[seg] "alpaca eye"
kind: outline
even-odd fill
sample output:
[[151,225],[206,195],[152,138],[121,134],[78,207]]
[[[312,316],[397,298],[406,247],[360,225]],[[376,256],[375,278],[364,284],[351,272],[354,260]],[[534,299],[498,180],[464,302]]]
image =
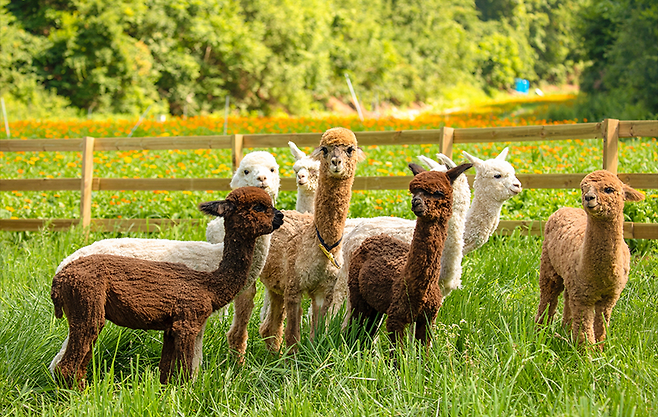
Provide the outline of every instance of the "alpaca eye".
[[322,147],[321,150],[324,156],[327,156],[328,152],[328,148],[326,147]]
[[346,151],[349,157],[351,157],[354,151],[354,149],[351,145],[350,147],[348,147]]
[[444,193],[440,191],[437,191],[432,194],[435,198],[441,198],[445,197],[445,194]]
[[503,176],[500,174],[496,174],[495,173],[494,178],[499,179]]
[[272,168],[269,170],[273,173],[276,171],[274,170],[276,169]]
[[605,193],[610,194],[614,193],[615,192],[614,188],[610,187],[606,187],[604,190]]
[[258,204],[256,204],[253,208],[254,211],[259,212],[265,212],[267,208],[266,207],[266,206],[260,203]]
[[244,175],[248,175],[250,171],[246,169],[243,171]]

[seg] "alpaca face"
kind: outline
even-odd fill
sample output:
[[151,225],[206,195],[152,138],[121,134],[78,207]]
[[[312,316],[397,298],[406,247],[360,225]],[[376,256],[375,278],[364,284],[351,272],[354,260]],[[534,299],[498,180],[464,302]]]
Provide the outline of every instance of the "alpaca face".
[[409,188],[412,195],[412,210],[419,219],[434,220],[442,217],[449,218],[452,210],[452,187],[449,179],[445,173],[433,171],[425,171],[417,174],[410,183]]
[[305,156],[302,158],[297,160],[293,166],[293,169],[296,174],[296,183],[298,188],[307,191],[314,191],[317,189],[320,165],[320,161],[315,160]]
[[232,179],[230,185],[232,189],[249,186],[257,187],[263,189],[271,196],[273,200],[276,200],[278,194],[280,182],[279,173],[279,167],[275,159],[269,152],[262,151],[248,153],[242,160]]
[[496,201],[502,202],[518,194],[523,190],[520,181],[516,178],[514,168],[505,160],[509,149],[505,148],[496,158],[488,160],[482,160],[467,153],[463,152],[466,157],[472,162],[476,170],[476,175],[473,187],[477,193],[482,195],[486,194]]
[[588,214],[596,218],[604,219],[613,218],[622,213],[625,200],[634,201],[642,200],[645,197],[640,193],[625,184],[615,175],[607,171],[601,170],[588,174],[581,182],[581,199],[583,207]]
[[365,159],[365,155],[362,150],[358,148],[356,138],[353,132],[348,129],[342,128],[333,128],[326,131],[323,135],[320,142],[320,146],[314,150],[310,157],[321,162],[321,175],[325,175],[337,179],[344,179],[353,177],[356,170],[356,164]]
[[223,217],[227,229],[236,230],[242,235],[249,238],[255,238],[259,236],[271,233],[283,224],[283,214],[278,210],[273,207],[271,198],[268,193],[261,189],[256,187],[242,187],[233,191],[227,196],[226,200],[203,203],[200,206],[200,210],[208,214]]

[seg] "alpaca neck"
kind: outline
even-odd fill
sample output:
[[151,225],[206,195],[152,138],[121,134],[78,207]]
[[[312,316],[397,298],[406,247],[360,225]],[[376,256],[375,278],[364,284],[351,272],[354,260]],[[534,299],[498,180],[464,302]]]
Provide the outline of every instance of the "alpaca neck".
[[315,191],[308,190],[298,189],[296,205],[296,210],[302,213],[314,213],[314,205]]
[[247,282],[249,270],[251,266],[256,242],[256,238],[247,239],[240,235],[239,231],[227,230],[224,242],[224,247],[222,259],[217,270],[211,273],[209,285],[213,293],[212,297],[213,309],[216,310],[227,304],[241,291]]
[[[351,195],[351,188],[353,181],[353,177],[342,179],[321,176],[314,202],[314,224],[320,235],[328,245],[332,245],[342,239],[345,224],[348,214]],[[335,253],[340,250],[340,244],[330,252]]]
[[407,289],[412,306],[411,311],[413,316],[417,315],[422,301],[429,287],[438,281],[440,275],[441,263],[441,258],[447,235],[447,227],[448,219],[442,218],[437,221],[433,221],[429,222],[418,219],[403,274],[403,278],[407,284]]
[[583,259],[587,260],[585,269],[591,271],[609,271],[613,266],[619,262],[618,255],[620,249],[626,246],[623,237],[623,215],[611,221],[595,219],[588,215],[587,222],[583,244],[583,249],[582,253]]
[[466,215],[464,235],[464,255],[475,249],[483,245],[495,231],[498,225],[503,202],[493,200],[482,197],[481,194],[476,191],[471,205]]

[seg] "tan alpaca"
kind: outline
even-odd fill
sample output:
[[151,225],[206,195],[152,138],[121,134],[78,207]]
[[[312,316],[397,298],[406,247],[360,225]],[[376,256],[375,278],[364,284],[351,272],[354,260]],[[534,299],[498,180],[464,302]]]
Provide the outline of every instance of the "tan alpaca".
[[244,286],[252,260],[256,239],[260,236],[270,233],[283,223],[283,215],[272,206],[272,199],[264,190],[254,187],[244,187],[232,191],[225,200],[200,204],[200,209],[209,214],[223,217],[226,231],[225,245],[222,259],[216,271],[208,272],[194,270],[180,263],[162,262],[110,255],[91,255],[74,260],[61,269],[54,277],[51,292],[56,317],[68,316],[69,335],[62,349],[51,365],[51,371],[69,385],[75,380],[80,384],[84,379],[94,344],[107,319],[120,326],[138,329],[164,330],[162,354],[159,367],[161,383],[166,383],[177,367],[184,378],[192,374],[206,321],[212,313],[230,302]]
[[551,321],[556,309],[559,295],[564,291],[563,325],[572,325],[572,333],[575,340],[592,343],[604,341],[613,308],[627,282],[630,268],[630,252],[623,238],[623,213],[624,201],[641,201],[645,196],[623,183],[617,176],[607,171],[601,170],[587,175],[581,183],[583,209],[566,207],[558,210],[550,216],[545,226],[545,233],[541,257],[539,284],[541,293],[536,322]]
[[[321,161],[318,184],[314,205],[314,215],[286,211],[287,226],[280,233],[273,234],[268,259],[260,277],[269,294],[270,304],[268,314],[260,328],[260,333],[267,341],[269,348],[275,351],[279,349],[283,330],[283,318],[287,316],[285,339],[287,346],[293,348],[300,338],[301,306],[302,294],[311,297],[312,314],[311,337],[330,304],[341,261],[341,245],[357,163],[366,157],[358,147],[354,133],[344,128],[331,128],[324,133],[318,146],[310,156]],[[247,334],[246,327],[253,308],[253,294],[245,293],[236,298],[234,313],[242,319],[235,321],[229,332],[229,346],[242,356],[246,350]],[[327,247],[327,255],[320,247],[320,237]]]
[[351,310],[350,327],[358,323],[372,337],[377,330],[379,317],[384,313],[388,315],[386,328],[393,341],[400,340],[407,325],[416,322],[416,338],[424,343],[428,342],[427,327],[434,322],[443,298],[439,284],[442,254],[447,234],[448,222],[452,214],[453,183],[471,164],[460,165],[446,172],[426,171],[418,165],[410,164],[414,177],[408,186],[412,196],[412,210],[417,217],[411,245],[398,239],[383,234],[367,238],[354,253],[348,268],[348,284]]

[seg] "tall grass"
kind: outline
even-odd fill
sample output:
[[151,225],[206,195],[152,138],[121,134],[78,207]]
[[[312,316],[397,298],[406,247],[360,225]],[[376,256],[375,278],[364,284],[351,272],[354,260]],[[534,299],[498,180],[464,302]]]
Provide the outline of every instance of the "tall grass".
[[[276,415],[377,415],[606,416],[655,415],[658,410],[658,310],[658,265],[654,241],[650,250],[634,254],[630,280],[612,316],[609,336],[604,353],[585,352],[570,342],[568,333],[557,324],[538,330],[532,322],[538,302],[538,272],[541,238],[520,236],[496,237],[464,259],[464,288],[453,292],[441,308],[433,336],[433,344],[428,351],[413,343],[391,356],[388,340],[382,332],[372,345],[348,344],[341,333],[339,316],[331,321],[312,344],[304,335],[297,355],[271,355],[257,333],[258,318],[254,314],[249,327],[250,337],[245,366],[236,365],[229,353],[225,335],[231,320],[213,316],[209,321],[204,340],[204,362],[198,380],[160,386],[157,367],[161,346],[161,332],[128,330],[109,323],[99,337],[89,371],[87,388],[77,392],[58,388],[46,369],[67,334],[66,320],[54,320],[49,294],[53,273],[59,261],[85,243],[84,235],[76,229],[68,232],[0,233],[2,271],[0,286],[0,409],[3,415]],[[175,228],[162,231],[165,238],[203,239],[203,229]],[[90,241],[115,235],[91,234]]]

